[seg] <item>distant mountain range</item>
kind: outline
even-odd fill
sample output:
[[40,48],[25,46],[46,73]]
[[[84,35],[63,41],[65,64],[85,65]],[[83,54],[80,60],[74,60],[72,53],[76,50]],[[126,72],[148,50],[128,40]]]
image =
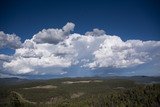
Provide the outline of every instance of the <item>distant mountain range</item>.
[[25,79],[23,79],[15,77],[10,77],[12,78],[0,78],[0,85],[15,85],[23,83],[26,83],[30,81],[31,80]]
[[[137,83],[148,83],[146,84],[151,83],[160,83],[160,78],[159,76],[155,77],[145,76],[112,76],[100,77],[96,76],[98,77],[72,77],[76,79],[76,78],[81,79],[121,79],[132,80],[136,82]],[[25,79],[14,77],[10,78],[0,78],[0,85],[15,85],[20,84],[27,83],[35,81],[44,81],[53,80],[56,78],[52,79],[46,79],[48,78],[42,79],[31,79],[33,80],[29,79]],[[56,79],[58,79],[57,77]],[[62,77],[61,79],[63,79]]]

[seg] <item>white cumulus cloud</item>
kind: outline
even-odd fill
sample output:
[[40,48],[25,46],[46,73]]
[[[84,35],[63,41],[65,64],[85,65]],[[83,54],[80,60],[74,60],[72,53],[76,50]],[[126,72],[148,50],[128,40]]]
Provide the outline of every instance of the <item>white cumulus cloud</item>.
[[33,41],[35,41],[37,43],[46,43],[55,44],[59,43],[59,42],[64,40],[70,33],[70,31],[73,31],[75,26],[73,23],[68,23],[61,29],[52,29],[54,28],[50,29],[46,29],[48,30],[44,29],[38,33],[33,36]]
[[0,48],[9,47],[7,48],[15,49],[20,48],[22,43],[21,44],[20,38],[21,37],[19,37],[14,34],[6,34],[2,31],[0,31]]
[[3,63],[6,62],[10,62],[12,60],[13,56],[6,55],[4,54],[0,54],[0,72],[4,71]]
[[124,41],[119,37],[105,34],[105,31],[97,29],[92,29],[94,30],[83,35],[75,33],[71,34],[70,35],[70,31],[73,31],[75,25],[72,23],[68,23],[61,29],[49,29],[40,31],[39,33],[34,35],[32,39],[28,39],[23,43],[21,48],[16,49],[15,54],[13,55],[11,60],[2,62],[3,68],[4,68],[11,73],[16,74],[60,74],[67,73],[64,68],[69,68],[75,65],[83,68],[84,69],[97,69],[102,67],[119,68],[126,68],[144,64],[148,62],[153,61],[159,56],[160,50],[160,41],[152,41],[130,40]]
[[100,30],[96,28],[94,29],[92,30],[94,31],[89,31],[85,33],[86,36],[90,35],[91,36],[101,36],[105,34],[105,31],[104,30]]
[[[155,57],[152,56],[157,54],[157,52],[156,51],[152,51],[150,50],[155,50],[160,47],[160,42],[152,41],[145,41],[145,42],[138,40],[130,40],[125,42],[121,40],[121,38],[117,36],[108,36],[108,38],[101,44],[99,49],[94,52],[93,53],[94,57],[93,62],[92,62],[87,65],[91,68],[102,67],[111,67],[122,68],[129,67],[137,65],[142,64],[150,60],[153,60],[151,59]],[[157,51],[160,52],[159,48]]]

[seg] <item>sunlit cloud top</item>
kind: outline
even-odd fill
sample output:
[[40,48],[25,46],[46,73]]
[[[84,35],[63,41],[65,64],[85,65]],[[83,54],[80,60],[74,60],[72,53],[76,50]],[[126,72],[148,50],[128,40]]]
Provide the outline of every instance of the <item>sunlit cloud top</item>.
[[[19,75],[46,75],[50,74],[55,75],[65,75],[68,73],[69,76],[70,71],[77,72],[72,70],[73,67],[77,67],[77,69],[83,69],[81,72],[83,73],[85,70],[89,72],[95,71],[101,69],[101,68],[106,69],[130,69],[140,66],[150,64],[151,69],[154,69],[152,72],[159,75],[160,73],[159,69],[157,69],[160,65],[160,61],[157,61],[157,59],[160,59],[160,41],[153,41],[131,40],[123,41],[119,36],[106,34],[104,30],[100,30],[97,28],[93,29],[93,31],[88,31],[84,34],[74,33],[74,28],[76,24],[69,22],[61,29],[57,28],[44,29],[36,34],[30,39],[26,39],[22,44],[20,37],[15,34],[5,34],[2,30],[0,33],[0,48],[10,48],[15,50],[15,54],[11,55],[0,54],[0,72],[4,74]],[[132,69],[128,72],[133,73]],[[105,69],[104,72],[108,72]],[[121,70],[117,72],[122,72]]]

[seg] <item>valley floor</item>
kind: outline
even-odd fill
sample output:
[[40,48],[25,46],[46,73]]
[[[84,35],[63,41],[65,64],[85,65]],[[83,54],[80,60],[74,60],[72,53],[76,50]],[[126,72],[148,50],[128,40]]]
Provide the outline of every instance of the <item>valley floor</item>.
[[129,79],[123,78],[112,78],[108,79],[100,78],[65,78],[61,79],[43,80],[35,81],[31,81],[26,83],[22,83],[18,85],[4,85],[0,86],[0,107],[160,107],[160,84],[158,83],[153,83],[153,81],[149,82],[141,82]]

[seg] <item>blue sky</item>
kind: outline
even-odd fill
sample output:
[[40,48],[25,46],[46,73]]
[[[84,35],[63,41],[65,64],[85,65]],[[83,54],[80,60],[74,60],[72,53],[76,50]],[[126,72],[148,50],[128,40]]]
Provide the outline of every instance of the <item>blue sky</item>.
[[41,30],[45,28],[61,27],[68,22],[72,22],[76,24],[75,32],[82,33],[82,34],[89,30],[96,28],[103,29],[110,34],[115,34],[121,36],[122,40],[131,39],[154,40],[160,40],[160,29],[159,31],[160,25],[160,9],[159,4],[160,4],[159,0],[124,0],[120,1],[116,0],[78,0],[80,1],[70,0],[40,0],[3,0],[1,1],[0,12],[1,12],[0,17],[0,29],[7,33],[15,33],[21,37],[23,41],[27,38],[31,38],[34,34]]
[[[106,32],[105,34],[110,36],[117,35],[124,42],[128,40],[134,40],[147,41],[143,45],[149,46],[149,48],[141,47],[142,49],[145,48],[145,49],[142,53],[147,52],[150,58],[155,59],[150,57],[150,51],[160,52],[159,50],[160,30],[160,0],[120,0],[122,1],[114,0],[80,0],[78,1],[72,0],[24,0],[1,0],[0,9],[0,31],[4,31],[1,34],[4,38],[8,36],[13,36],[13,32],[17,37],[21,38],[21,43],[14,44],[20,39],[15,39],[9,44],[1,46],[0,49],[1,59],[4,60],[4,55],[10,55],[5,57],[7,57],[7,62],[17,59],[15,58],[8,59],[8,57],[12,57],[18,54],[14,51],[24,47],[23,43],[28,39],[32,39],[34,35],[43,35],[51,31],[46,31],[39,33],[41,30],[52,28],[51,32],[54,34],[56,28],[61,29],[65,31],[62,27],[66,25],[66,23],[70,22],[76,26],[68,25],[69,27],[70,31],[66,30],[67,33],[72,34],[76,33],[82,36],[87,32],[91,31],[95,28],[102,30]],[[98,68],[94,69],[85,68],[81,67],[81,63],[77,64],[72,64],[66,67],[45,68],[51,73],[50,69],[60,69],[64,72],[60,72],[60,74],[71,75],[82,76],[86,74],[89,75],[97,75],[101,72],[112,74],[125,75],[132,75],[131,73],[125,73],[131,69],[132,69],[132,73],[135,72],[133,75],[154,75],[160,74],[159,67],[154,65],[159,65],[159,61],[151,60],[153,61],[145,60],[141,60],[142,58],[138,59],[140,57],[136,56],[136,57],[141,63],[144,62],[143,64],[137,65],[133,67],[117,67],[113,61],[113,65],[107,66],[103,66],[98,56],[94,55],[96,57],[90,59],[92,64],[96,61]],[[4,74],[17,75],[33,75],[32,72],[22,73],[19,71],[21,73],[15,73],[15,71],[11,71],[11,65],[7,64],[7,68],[4,68],[4,62],[0,61],[2,66],[0,72]],[[42,36],[38,36],[34,41],[37,43],[46,43],[46,39],[39,41],[39,39],[42,39]],[[136,53],[138,53],[140,47],[134,46],[132,48],[136,50]],[[60,38],[59,37],[58,42],[64,42],[64,39]],[[31,69],[35,72],[38,66],[35,66]],[[148,43],[149,40],[156,41],[156,43]],[[48,73],[40,72],[42,73],[37,73],[37,75],[46,74]],[[81,55],[83,58],[90,57],[85,55]],[[97,47],[97,50],[88,52],[93,53],[99,49]],[[60,32],[61,36],[62,36],[66,35],[64,31],[62,35]],[[147,69],[149,63],[151,69]],[[2,39],[0,42],[4,41],[6,39]],[[150,46],[156,44],[156,47]],[[156,56],[158,53],[152,53]],[[96,42],[91,45],[98,44]],[[80,58],[79,54],[78,58],[78,62]],[[113,72],[109,73],[114,69],[114,74]],[[153,69],[153,73],[149,72]],[[24,52],[23,48],[20,50]],[[103,70],[100,66],[104,67]],[[78,47],[81,47],[81,43]],[[16,70],[20,70],[17,67]],[[122,71],[117,73],[116,71]],[[94,39],[97,40],[96,36]],[[103,57],[106,58],[104,54]],[[128,59],[133,59],[132,57]],[[115,38],[110,39],[114,40]],[[98,41],[105,42],[100,40]],[[78,71],[74,72],[73,70]],[[74,28],[70,28],[71,26]],[[106,44],[100,43],[104,45]],[[124,43],[128,45],[128,43]],[[19,47],[19,45],[23,45]],[[87,71],[87,73],[83,73]],[[36,75],[36,73],[33,74]]]

